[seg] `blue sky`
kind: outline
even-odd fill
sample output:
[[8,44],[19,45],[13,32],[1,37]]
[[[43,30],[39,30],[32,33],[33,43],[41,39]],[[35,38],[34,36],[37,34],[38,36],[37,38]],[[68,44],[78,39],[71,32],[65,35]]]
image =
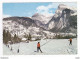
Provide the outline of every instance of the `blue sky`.
[[52,15],[56,12],[55,11],[57,8],[59,4],[64,4],[72,7],[76,7],[77,9],[77,4],[75,3],[57,3],[45,2],[46,3],[40,2],[36,3],[32,2],[34,3],[3,3],[3,15],[4,17],[13,16],[18,16],[23,17],[21,16],[26,17],[30,17],[36,13],[40,13],[46,15]]

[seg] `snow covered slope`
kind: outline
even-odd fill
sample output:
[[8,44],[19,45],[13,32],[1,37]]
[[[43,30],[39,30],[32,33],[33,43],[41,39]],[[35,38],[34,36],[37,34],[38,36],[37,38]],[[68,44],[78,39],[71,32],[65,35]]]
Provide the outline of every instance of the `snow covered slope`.
[[[69,42],[68,39],[45,39],[45,40],[41,40],[40,43],[41,44],[41,49],[43,51],[43,53],[40,52],[38,53],[38,52],[33,52],[37,50],[36,46],[37,47],[37,43],[38,41],[33,41],[29,43],[24,43],[25,42],[17,43],[17,44],[12,44],[12,45],[10,45],[10,48],[7,47],[5,44],[3,45],[3,53],[4,55],[15,55],[16,54],[16,55],[59,55],[59,54],[77,54],[77,39],[75,38],[75,39],[73,39],[73,42],[72,45],[69,45]],[[19,53],[17,53],[17,51],[19,47]],[[12,51],[10,50],[11,49],[11,47],[14,49]],[[45,44],[44,46],[43,44]],[[45,43],[46,43],[46,44]],[[43,46],[42,45],[43,45]]]

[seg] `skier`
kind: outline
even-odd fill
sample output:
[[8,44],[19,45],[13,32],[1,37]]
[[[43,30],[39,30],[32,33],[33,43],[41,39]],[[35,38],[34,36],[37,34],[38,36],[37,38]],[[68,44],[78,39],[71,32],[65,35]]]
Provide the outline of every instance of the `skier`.
[[17,53],[19,53],[19,49],[18,48]]
[[41,54],[42,52],[40,48],[40,42],[38,42],[37,45],[37,51],[38,53],[40,49]]
[[8,47],[9,49],[9,44]]
[[69,39],[70,43],[69,45],[72,45],[72,38]]

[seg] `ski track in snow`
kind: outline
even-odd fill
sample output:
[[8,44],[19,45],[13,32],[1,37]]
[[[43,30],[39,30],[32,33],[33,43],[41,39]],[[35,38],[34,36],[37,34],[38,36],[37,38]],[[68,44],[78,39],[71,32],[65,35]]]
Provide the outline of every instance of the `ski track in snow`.
[[[42,40],[40,41],[41,47],[41,51],[42,49],[43,53],[39,52],[33,52],[37,50],[37,42],[39,41],[34,41],[27,43],[23,42],[11,45],[10,45],[9,49],[6,45],[3,44],[3,54],[6,55],[55,55],[68,54],[77,54],[77,40],[75,39],[73,39],[72,45],[69,45],[69,43],[68,39],[45,39],[47,40]],[[17,53],[18,47],[19,49],[19,53]],[[11,48],[11,46],[13,50],[12,51],[10,50]]]

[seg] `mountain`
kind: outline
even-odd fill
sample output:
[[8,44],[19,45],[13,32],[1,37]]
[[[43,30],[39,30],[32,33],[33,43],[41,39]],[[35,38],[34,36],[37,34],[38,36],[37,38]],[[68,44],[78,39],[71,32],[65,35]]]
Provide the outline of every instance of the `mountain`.
[[[27,35],[28,34],[30,34],[34,37],[38,37],[36,36],[43,38],[44,37],[48,38],[52,38],[57,35],[55,34],[57,33],[61,33],[61,35],[65,35],[62,33],[67,33],[67,35],[69,35],[68,33],[77,33],[77,10],[75,8],[67,6],[63,4],[61,4],[57,7],[59,8],[56,10],[54,15],[52,16],[47,16],[37,13],[36,13],[31,17],[11,17],[3,18],[3,29],[8,30],[12,35],[12,37],[15,33],[16,34],[20,37],[22,37],[26,34]],[[74,35],[75,34],[70,34],[70,35]]]
[[30,26],[36,26],[35,22],[33,22],[35,21],[28,17],[8,17],[10,18],[5,18],[2,20],[12,20],[14,22],[15,21],[20,24],[24,25],[26,28]]
[[47,24],[50,20],[52,17],[53,16],[47,16],[37,13],[35,13],[32,17],[33,20],[39,21],[43,24]]
[[[28,17],[7,17],[9,18],[4,18],[3,21],[3,29],[8,30],[9,30],[12,35],[17,34],[21,36],[22,34],[22,36],[26,34],[30,34],[28,33],[35,35],[33,34],[38,34],[38,33],[41,34],[41,29],[42,30],[44,29],[36,25],[35,21]],[[39,32],[40,32],[40,33],[39,33]]]
[[35,13],[32,17],[32,18],[36,23],[38,26],[43,27],[46,31],[47,29],[47,25],[46,24],[51,20],[52,16],[47,16],[37,13]]
[[[52,31],[52,32],[74,32],[74,31],[77,32],[77,29],[73,27],[70,25],[72,20],[74,24],[75,23],[75,25],[74,26],[77,27],[77,10],[74,8],[65,5],[67,5],[61,4],[58,6],[58,8],[55,13],[54,16],[52,18],[47,24],[48,25],[48,30]],[[71,17],[75,17],[74,21],[73,19],[71,19]],[[76,22],[76,23],[75,22]]]

